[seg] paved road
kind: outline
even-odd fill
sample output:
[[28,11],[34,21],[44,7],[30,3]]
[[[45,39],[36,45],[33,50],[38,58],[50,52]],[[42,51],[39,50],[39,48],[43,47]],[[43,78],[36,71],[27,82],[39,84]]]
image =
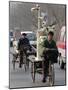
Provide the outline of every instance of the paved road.
[[[12,61],[11,63],[12,57],[12,55],[10,55],[10,88],[15,88],[19,87],[17,88],[22,87],[29,87],[42,86],[48,86],[48,82],[46,83],[42,83],[42,75],[38,74],[36,74],[36,82],[34,83],[33,84],[30,71],[30,67],[29,70],[26,72],[25,73],[24,67],[23,65],[22,69],[19,68],[19,64],[16,64],[16,68],[17,69],[13,70]],[[55,64],[55,85],[65,85],[65,70],[62,70],[60,69],[58,64]]]

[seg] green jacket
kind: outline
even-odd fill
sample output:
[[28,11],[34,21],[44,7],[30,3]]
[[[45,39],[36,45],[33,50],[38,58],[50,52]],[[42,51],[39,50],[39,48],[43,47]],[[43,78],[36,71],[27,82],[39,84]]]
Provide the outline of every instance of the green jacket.
[[56,49],[56,51],[45,51],[47,52],[43,54],[45,54],[45,58],[47,58],[48,55],[49,57],[49,59],[54,63],[58,62],[57,61],[58,54],[58,50],[56,44],[56,43],[53,39],[49,44],[49,41],[47,40],[45,40],[43,46],[43,47],[51,49],[52,48]]
[[49,44],[49,41],[47,40],[45,40],[43,46],[43,47],[50,48],[56,48],[57,49],[56,43],[53,39]]

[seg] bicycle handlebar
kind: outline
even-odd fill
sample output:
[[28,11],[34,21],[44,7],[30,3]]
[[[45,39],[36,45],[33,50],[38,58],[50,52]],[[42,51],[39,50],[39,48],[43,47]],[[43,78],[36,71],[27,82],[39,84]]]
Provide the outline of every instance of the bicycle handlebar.
[[46,51],[50,50],[53,51],[57,51],[57,49],[53,48],[49,49],[51,48],[45,48]]

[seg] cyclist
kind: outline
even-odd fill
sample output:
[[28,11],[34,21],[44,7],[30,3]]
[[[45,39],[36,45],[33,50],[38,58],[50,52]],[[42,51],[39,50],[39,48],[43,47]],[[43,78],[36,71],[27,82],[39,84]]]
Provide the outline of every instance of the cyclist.
[[21,69],[23,62],[23,52],[24,52],[26,56],[27,53],[26,52],[28,48],[31,52],[31,46],[27,37],[26,38],[27,34],[25,33],[23,33],[21,38],[19,40],[18,45],[18,49],[20,52],[20,62],[19,66]]
[[[48,34],[48,36],[46,40],[44,42],[43,47],[45,47],[45,50],[43,51],[44,59],[45,59],[44,62],[44,76],[42,81],[45,82],[46,82],[46,79],[48,75],[49,67],[49,61],[50,59],[52,64],[57,63],[58,51],[56,44],[56,43],[53,39],[54,34],[51,30]],[[53,49],[52,48],[57,50],[52,51],[48,49]]]

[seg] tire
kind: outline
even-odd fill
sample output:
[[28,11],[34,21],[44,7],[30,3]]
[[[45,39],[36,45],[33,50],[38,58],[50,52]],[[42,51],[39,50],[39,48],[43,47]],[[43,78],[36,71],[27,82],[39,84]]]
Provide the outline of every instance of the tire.
[[55,76],[54,69],[55,68],[51,67],[51,74],[49,78],[49,86],[54,86]]
[[[35,70],[34,69],[36,68],[32,67],[35,65],[33,63],[31,66],[31,75],[33,83],[35,83]],[[33,74],[33,72],[34,72],[34,73]]]
[[34,65],[31,65],[31,75],[33,81],[33,71],[32,66]]
[[14,42],[10,41],[10,47],[13,47],[13,43]]
[[60,61],[58,61],[58,62],[60,66]]
[[64,69],[65,64],[64,63],[62,60],[60,67],[62,69]]
[[13,70],[15,70],[15,62],[13,62]]
[[27,69],[26,62],[26,55],[24,53],[23,58],[24,65],[25,73]]
[[13,61],[12,62],[13,66],[13,70],[15,70],[15,63],[16,59],[13,55]]
[[52,86],[54,86],[55,80],[55,75],[54,68],[53,66],[52,75]]

